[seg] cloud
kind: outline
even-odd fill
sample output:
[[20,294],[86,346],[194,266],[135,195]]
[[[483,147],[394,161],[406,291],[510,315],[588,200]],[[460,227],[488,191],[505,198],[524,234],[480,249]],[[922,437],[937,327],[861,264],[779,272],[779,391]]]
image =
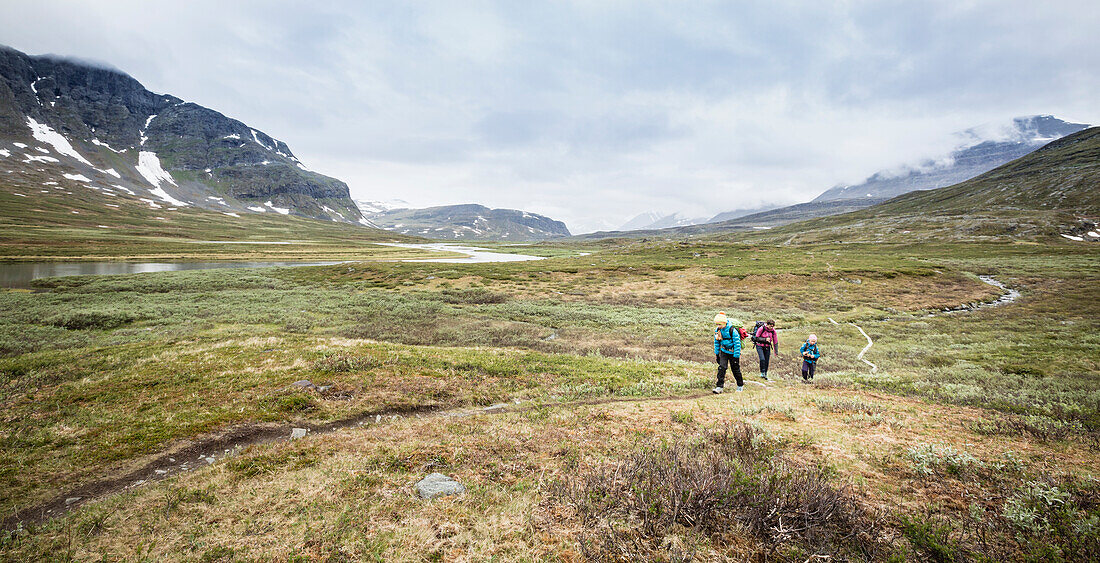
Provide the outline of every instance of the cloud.
[[746,6],[715,2],[446,2],[374,3],[218,2],[152,3],[129,0],[98,4],[46,0],[9,5],[0,32],[14,48],[34,53],[52,52],[105,61],[130,73],[148,87],[211,107],[286,141],[307,165],[347,181],[358,198],[403,199],[419,205],[471,202],[527,209],[565,220],[574,231],[612,227],[649,208],[699,217],[735,208],[806,201],[834,184],[859,181],[877,170],[940,155],[958,142],[953,132],[1026,114],[1047,113],[1075,121],[1100,123],[1094,95],[1100,86],[1100,13],[1093,2],[779,2]]

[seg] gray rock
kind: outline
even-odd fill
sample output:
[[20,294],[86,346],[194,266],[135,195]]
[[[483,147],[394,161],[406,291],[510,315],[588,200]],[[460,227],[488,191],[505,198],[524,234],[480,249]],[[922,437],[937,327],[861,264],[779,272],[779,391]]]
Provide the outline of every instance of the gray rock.
[[314,387],[314,384],[309,380],[300,380],[295,382],[290,386],[309,389]]
[[309,429],[303,428],[293,428],[291,434],[290,439],[297,439],[305,437]]
[[415,488],[419,496],[424,499],[434,499],[439,497],[464,493],[465,487],[450,477],[439,473],[432,473],[416,483]]
[[332,388],[332,385],[322,385],[315,388],[321,393],[324,393],[328,391]]
[[65,505],[67,506],[72,504],[82,499],[83,498],[78,496],[76,497],[70,497],[65,499]]

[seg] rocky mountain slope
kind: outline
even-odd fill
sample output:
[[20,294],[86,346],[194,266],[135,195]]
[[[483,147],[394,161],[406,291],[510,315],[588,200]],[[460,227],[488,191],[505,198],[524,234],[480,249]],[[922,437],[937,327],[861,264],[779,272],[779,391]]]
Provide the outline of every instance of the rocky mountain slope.
[[926,161],[916,166],[905,166],[898,170],[877,172],[859,185],[833,187],[815,198],[815,202],[864,198],[877,199],[894,197],[907,192],[945,187],[967,180],[1034,151],[1052,141],[1085,129],[1088,125],[1067,122],[1049,115],[1017,117],[1008,126],[989,130],[971,129],[959,134],[967,141],[943,159]]
[[153,209],[206,208],[231,216],[247,213],[281,214],[366,224],[343,182],[308,170],[284,142],[208,108],[172,96],[152,93],[131,77],[119,71],[49,56],[32,56],[0,46],[0,173],[35,195],[41,190],[31,188],[91,190],[119,205],[143,205]]
[[571,235],[564,223],[536,214],[510,209],[492,209],[478,204],[465,204],[417,209],[391,209],[373,213],[366,213],[366,219],[382,228],[404,234],[421,236],[437,239],[468,240],[542,240]]

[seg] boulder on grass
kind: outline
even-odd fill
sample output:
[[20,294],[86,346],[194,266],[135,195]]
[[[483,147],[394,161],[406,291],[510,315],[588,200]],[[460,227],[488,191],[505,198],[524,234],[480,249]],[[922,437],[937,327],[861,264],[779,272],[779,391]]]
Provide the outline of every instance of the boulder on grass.
[[450,477],[439,473],[432,473],[416,483],[415,487],[419,496],[424,499],[432,499],[444,496],[459,494],[465,492],[465,487]]

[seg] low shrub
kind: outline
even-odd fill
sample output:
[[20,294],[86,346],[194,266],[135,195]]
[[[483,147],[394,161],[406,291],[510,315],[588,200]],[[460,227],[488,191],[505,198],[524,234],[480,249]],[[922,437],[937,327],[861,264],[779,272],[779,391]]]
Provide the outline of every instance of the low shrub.
[[48,319],[46,323],[53,326],[72,330],[95,329],[113,329],[128,324],[138,319],[132,313],[117,311],[91,310],[78,310],[60,314]]
[[239,478],[253,477],[262,474],[274,473],[279,470],[295,470],[310,467],[318,462],[318,453],[315,447],[298,448],[284,445],[267,452],[253,455],[247,452],[227,460],[225,466],[230,473]]
[[1002,514],[1018,534],[1019,538],[1044,554],[1054,554],[1057,558],[1066,560],[1095,561],[1100,559],[1100,509],[1095,498],[1073,493],[1052,483],[1041,481],[1032,481],[1025,484],[1005,502]]
[[693,415],[691,411],[674,411],[670,413],[670,417],[673,422],[684,424],[692,424],[694,421]]
[[495,292],[482,288],[460,289],[449,289],[442,291],[441,295],[445,302],[453,304],[497,304],[506,302],[509,298],[507,294]]
[[883,412],[880,406],[854,399],[834,399],[822,397],[815,397],[813,402],[821,411],[826,412],[861,413],[871,415]]
[[917,551],[931,561],[948,563],[960,560],[962,552],[960,547],[952,538],[952,529],[948,523],[929,518],[911,518],[903,515],[901,518],[902,534]]
[[962,475],[969,473],[974,470],[984,467],[983,462],[969,453],[957,451],[952,446],[929,444],[923,444],[909,449],[908,454],[916,472],[925,475],[939,474]]
[[1027,377],[1033,377],[1040,378],[1048,376],[1045,370],[1035,366],[1024,364],[1005,364],[1000,369],[1001,373],[1008,376]]
[[1087,439],[1092,442],[1097,442],[1098,437],[1096,433],[1090,433],[1081,422],[1074,420],[1061,420],[1042,415],[1020,415],[1016,416],[999,416],[976,423],[971,427],[978,433],[990,435],[1029,436],[1043,441],[1060,440],[1079,438]]
[[349,372],[364,371],[376,368],[382,366],[382,361],[371,356],[360,355],[345,351],[338,352],[323,352],[320,358],[313,361],[313,367],[319,371],[331,373],[342,373]]
[[318,407],[318,401],[312,394],[302,391],[294,391],[266,398],[261,403],[264,408],[281,413],[297,413],[306,412],[314,410]]
[[738,424],[700,436],[682,438],[669,443],[644,444],[620,461],[601,465],[575,479],[558,483],[552,497],[573,507],[582,524],[581,548],[588,559],[606,561],[691,558],[690,548],[675,540],[686,530],[709,537],[718,550],[738,544],[733,530],[745,530],[762,543],[760,556],[787,551],[828,557],[854,555],[872,559],[879,549],[878,522],[843,489],[834,487],[820,469],[803,467],[775,456],[775,446],[750,425]]

